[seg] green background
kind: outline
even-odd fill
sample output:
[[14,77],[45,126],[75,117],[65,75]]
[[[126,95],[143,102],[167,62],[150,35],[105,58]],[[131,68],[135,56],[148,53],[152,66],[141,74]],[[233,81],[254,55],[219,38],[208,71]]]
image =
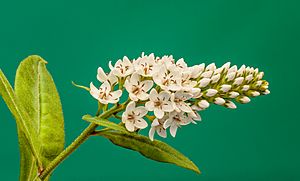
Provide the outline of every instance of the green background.
[[[20,61],[30,54],[39,54],[49,62],[48,67],[56,82],[63,104],[65,119],[66,140],[68,145],[88,124],[81,119],[82,115],[87,113],[94,114],[98,103],[86,92],[71,86],[71,79],[81,84],[88,85],[90,81],[96,81],[96,71],[99,65],[108,70],[107,64],[109,60],[115,61],[125,55],[135,59],[143,50],[147,53],[153,52],[160,56],[166,54],[172,54],[177,58],[184,57],[189,65],[214,62],[219,66],[229,60],[234,64],[258,67],[265,72],[265,77],[270,83],[271,95],[254,98],[250,104],[238,105],[238,109],[230,110],[213,105],[208,110],[201,112],[203,120],[200,124],[187,126],[179,130],[176,139],[170,138],[164,140],[185,154],[197,164],[203,173],[199,175],[175,166],[151,161],[132,151],[117,147],[103,138],[93,137],[85,143],[60,166],[54,171],[53,180],[144,180],[188,180],[192,181],[237,180],[292,181],[300,180],[300,144],[299,94],[300,22],[299,4],[295,1],[263,0],[241,1],[237,0],[185,1],[79,1],[54,0],[50,1],[11,1],[0,1],[0,66],[13,83],[15,71]],[[15,122],[1,98],[0,103],[0,136],[2,144],[0,148],[0,180],[18,180],[19,156]]]

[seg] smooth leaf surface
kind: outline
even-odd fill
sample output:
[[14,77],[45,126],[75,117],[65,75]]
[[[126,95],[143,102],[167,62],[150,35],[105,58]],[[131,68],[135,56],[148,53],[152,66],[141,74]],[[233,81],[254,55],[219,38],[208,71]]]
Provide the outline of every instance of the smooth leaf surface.
[[151,141],[148,137],[135,133],[128,132],[124,127],[115,123],[111,122],[107,120],[96,117],[93,117],[89,115],[82,116],[84,120],[109,128],[111,130],[99,131],[98,134],[99,135],[109,139],[113,144],[129,149],[136,151],[140,153],[144,156],[148,158],[156,161],[169,163],[197,172],[195,173],[200,173],[200,171],[194,163],[181,153],[169,145],[163,142],[157,140]]
[[[31,121],[27,123],[33,126],[39,141],[41,143],[39,151],[42,161],[44,167],[60,153],[64,148],[65,139],[64,130],[64,121],[60,99],[52,77],[45,67],[47,62],[40,57],[33,55],[35,56],[30,56],[21,62],[17,70],[15,81],[15,92],[22,105],[31,119]],[[29,170],[36,172],[36,168],[25,168],[31,165],[35,167],[35,164],[28,164],[34,161],[26,151],[26,145],[22,150],[21,157],[21,175],[22,173],[22,169],[25,169],[23,176],[27,176],[32,174],[26,173]],[[22,138],[19,133],[19,138],[22,142]]]

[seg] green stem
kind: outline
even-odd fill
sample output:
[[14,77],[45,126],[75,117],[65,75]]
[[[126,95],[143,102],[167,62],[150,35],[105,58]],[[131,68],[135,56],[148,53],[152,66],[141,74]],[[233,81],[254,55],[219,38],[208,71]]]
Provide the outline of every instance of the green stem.
[[[94,132],[98,125],[91,123],[72,143],[54,159],[40,174],[39,176],[41,180],[44,180],[55,168],[73,152],[85,141],[87,140],[90,135]],[[116,105],[109,110],[105,112],[102,113],[99,117],[104,119],[109,117],[113,114],[120,111],[124,110],[124,109],[126,106],[126,101],[125,103],[120,105]]]

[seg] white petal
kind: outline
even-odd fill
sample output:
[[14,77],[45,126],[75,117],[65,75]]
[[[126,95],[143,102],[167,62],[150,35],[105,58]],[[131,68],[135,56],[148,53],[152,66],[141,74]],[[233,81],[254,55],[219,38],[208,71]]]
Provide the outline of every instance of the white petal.
[[109,61],[109,68],[112,70],[114,70],[114,66],[112,65],[112,61]]
[[170,99],[171,95],[169,92],[165,91],[161,91],[158,96],[159,99],[161,100],[165,100],[166,101]]
[[108,95],[111,90],[111,86],[109,82],[107,81],[103,82],[103,83],[100,87],[101,90],[102,88],[102,91],[105,91],[106,95],[107,93]]
[[168,119],[164,122],[163,126],[165,129],[171,126],[171,125],[173,121],[173,120],[169,118],[170,119]]
[[148,112],[146,108],[142,106],[138,106],[140,107],[136,107],[134,110],[135,115],[139,117],[140,118],[145,116]]
[[141,82],[142,88],[145,92],[147,92],[151,89],[153,85],[153,81],[151,80],[146,80]]
[[155,118],[152,123],[151,125],[152,127],[156,127],[156,126],[160,125],[160,124],[157,118]]
[[122,93],[122,90],[117,90],[110,93],[110,95],[113,96],[111,97],[115,99],[121,97]]
[[97,73],[98,71],[97,75],[97,79],[101,82],[103,82],[107,80],[109,78],[107,76],[101,67],[99,67]]
[[148,125],[148,124],[144,119],[140,118],[141,119],[136,120],[134,126],[140,129],[143,129],[147,127]]
[[173,137],[177,136],[176,135],[177,130],[178,126],[176,124],[172,124],[170,128],[170,132]]
[[99,93],[100,93],[98,89],[94,86],[92,82],[90,84],[90,94],[96,99],[100,98],[99,97]]
[[162,105],[162,110],[166,112],[170,112],[174,110],[174,108],[171,102],[167,101],[169,102],[164,102],[164,105]]
[[154,108],[154,115],[158,118],[160,119],[163,118],[164,114],[164,111],[160,110],[162,109]]
[[131,132],[132,132],[136,129],[135,128],[132,122],[128,121],[126,121],[125,124],[126,129]]
[[141,92],[137,95],[138,99],[143,100],[147,100],[149,98],[149,94],[148,94],[144,92]]
[[134,85],[138,85],[138,84],[140,81],[140,76],[136,73],[134,73],[131,75],[130,82],[133,86]]
[[131,112],[135,109],[135,105],[136,105],[134,101],[132,101],[129,103],[128,104],[126,108],[126,112],[128,113]]
[[153,111],[154,109],[154,102],[153,101],[149,101],[145,103],[145,106],[148,111]]
[[157,89],[153,89],[150,91],[149,98],[151,101],[157,101],[158,94],[156,90]]
[[152,142],[154,140],[155,128],[151,127],[149,131],[149,137]]
[[168,137],[167,136],[166,131],[163,127],[159,126],[161,127],[157,128],[157,131],[158,135],[164,138]]
[[182,102],[179,104],[177,104],[177,107],[184,112],[188,112],[186,113],[192,112],[192,111],[191,107],[186,104],[187,103]]

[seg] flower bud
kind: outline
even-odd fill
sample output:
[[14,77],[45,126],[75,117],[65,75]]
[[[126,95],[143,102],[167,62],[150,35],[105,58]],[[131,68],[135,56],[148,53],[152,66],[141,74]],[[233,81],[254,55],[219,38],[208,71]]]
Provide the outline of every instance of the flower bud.
[[227,84],[223,84],[220,89],[222,92],[228,92],[231,88],[232,86]]
[[261,94],[257,91],[251,91],[250,95],[251,93],[251,96],[256,97],[260,95]]
[[207,71],[203,73],[202,72],[201,77],[206,78],[210,78],[212,76],[213,72],[214,71]]
[[205,109],[209,107],[209,105],[208,101],[204,100],[202,100],[198,102],[198,106],[203,109]]
[[214,83],[218,82],[220,78],[220,74],[217,74],[211,77],[212,83]]
[[207,78],[202,78],[199,82],[199,87],[205,87],[210,83],[211,79]]
[[209,64],[206,68],[206,70],[210,71],[214,71],[216,68],[216,67],[215,63],[213,63]]
[[253,80],[253,75],[251,74],[247,76],[246,77],[245,79],[247,82],[248,83]]
[[236,92],[233,91],[229,93],[229,97],[232,98],[236,98],[236,97],[240,95],[238,94],[240,93]]
[[232,73],[228,73],[226,76],[227,81],[230,81],[234,79],[236,74],[236,72],[230,72]]
[[228,74],[238,71],[237,70],[237,66],[235,65],[233,66],[230,68],[229,67]]
[[239,96],[241,97],[237,97],[236,100],[241,103],[244,104],[249,103],[251,101],[249,97],[245,96]]
[[241,87],[243,88],[240,90],[244,91],[248,91],[250,87],[249,85],[245,85]]
[[208,97],[211,97],[217,94],[218,91],[214,89],[208,89],[206,93],[207,98]]
[[222,98],[219,97],[215,98],[215,99],[214,103],[219,105],[223,105],[225,102],[226,101]]
[[270,91],[268,89],[263,92],[261,93],[265,95],[271,94],[270,93]]
[[225,107],[232,109],[236,109],[238,107],[231,101],[226,101],[225,105],[224,103]]
[[243,83],[244,79],[244,77],[239,77],[235,79],[233,84],[235,85],[239,85]]

